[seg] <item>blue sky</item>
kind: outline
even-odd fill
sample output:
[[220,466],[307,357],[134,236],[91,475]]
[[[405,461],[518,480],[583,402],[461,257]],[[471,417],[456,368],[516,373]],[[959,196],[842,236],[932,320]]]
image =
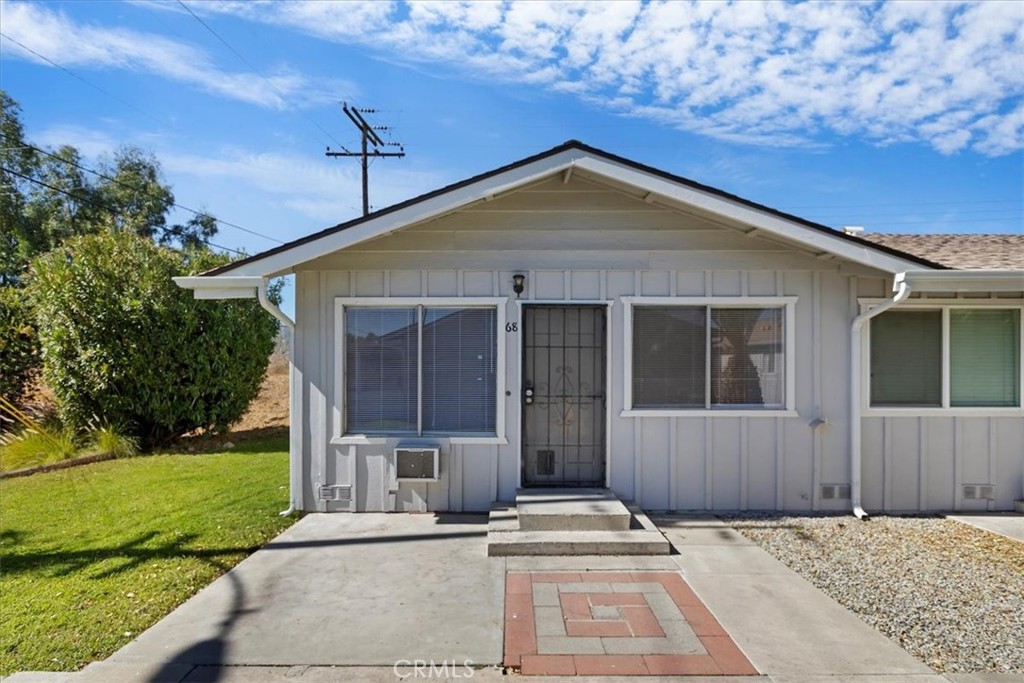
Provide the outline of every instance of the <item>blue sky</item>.
[[834,227],[857,224],[878,232],[1024,232],[1024,2],[906,3],[372,2],[76,2],[0,3],[0,85],[21,104],[28,138],[39,145],[77,145],[90,162],[126,143],[155,152],[179,202],[270,237],[265,240],[224,224],[215,242],[253,252],[360,215],[359,169],[356,160],[325,158],[325,147],[357,147],[359,137],[340,109],[340,101],[380,110],[367,116],[405,146],[407,158],[377,160],[370,170],[371,204],[377,209],[574,139]]

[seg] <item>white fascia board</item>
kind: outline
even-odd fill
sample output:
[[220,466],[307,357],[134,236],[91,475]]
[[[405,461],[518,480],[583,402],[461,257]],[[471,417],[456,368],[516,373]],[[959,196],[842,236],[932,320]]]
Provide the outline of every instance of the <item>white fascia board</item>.
[[410,225],[444,215],[473,202],[502,193],[565,170],[585,153],[577,149],[571,149],[560,153],[421,201],[381,216],[263,258],[258,258],[231,271],[232,275],[251,276],[273,276],[289,272],[297,265],[319,257],[404,228]]
[[1024,270],[957,270],[947,271],[925,270],[909,270],[897,275],[894,286],[898,286],[899,282],[906,281],[913,292],[1024,292]]
[[587,157],[576,161],[578,168],[600,176],[604,176],[633,187],[652,193],[655,198],[659,196],[702,209],[763,231],[769,232],[817,251],[824,251],[871,268],[891,273],[896,273],[914,269],[922,269],[922,264],[890,255],[873,248],[869,243],[859,246],[838,236],[834,237],[804,225],[730,199],[697,189],[603,159]]
[[193,290],[193,297],[198,300],[240,299],[257,298],[257,291],[264,281],[263,277],[223,275],[223,276],[187,276],[171,278],[180,288]]

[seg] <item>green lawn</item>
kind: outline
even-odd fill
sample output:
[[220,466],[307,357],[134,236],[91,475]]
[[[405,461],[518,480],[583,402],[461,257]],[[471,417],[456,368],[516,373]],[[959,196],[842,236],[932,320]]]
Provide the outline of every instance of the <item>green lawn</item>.
[[287,436],[244,443],[230,452],[195,455],[158,455],[106,462],[0,482],[0,676],[19,670],[71,671],[111,654],[226,570],[239,562],[293,522],[276,514],[288,505]]

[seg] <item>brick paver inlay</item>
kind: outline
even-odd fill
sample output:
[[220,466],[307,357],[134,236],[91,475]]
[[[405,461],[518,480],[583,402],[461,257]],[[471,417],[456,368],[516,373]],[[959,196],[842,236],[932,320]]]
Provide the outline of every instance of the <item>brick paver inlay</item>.
[[526,675],[757,675],[754,668],[678,572],[510,572],[506,574],[504,664]]

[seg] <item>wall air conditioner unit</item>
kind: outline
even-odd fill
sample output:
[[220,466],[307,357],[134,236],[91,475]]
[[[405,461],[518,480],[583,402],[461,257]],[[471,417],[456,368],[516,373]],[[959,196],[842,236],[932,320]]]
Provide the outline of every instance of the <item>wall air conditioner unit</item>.
[[400,445],[395,449],[396,477],[398,481],[437,481],[439,477],[439,448],[434,446],[427,447],[423,446]]

